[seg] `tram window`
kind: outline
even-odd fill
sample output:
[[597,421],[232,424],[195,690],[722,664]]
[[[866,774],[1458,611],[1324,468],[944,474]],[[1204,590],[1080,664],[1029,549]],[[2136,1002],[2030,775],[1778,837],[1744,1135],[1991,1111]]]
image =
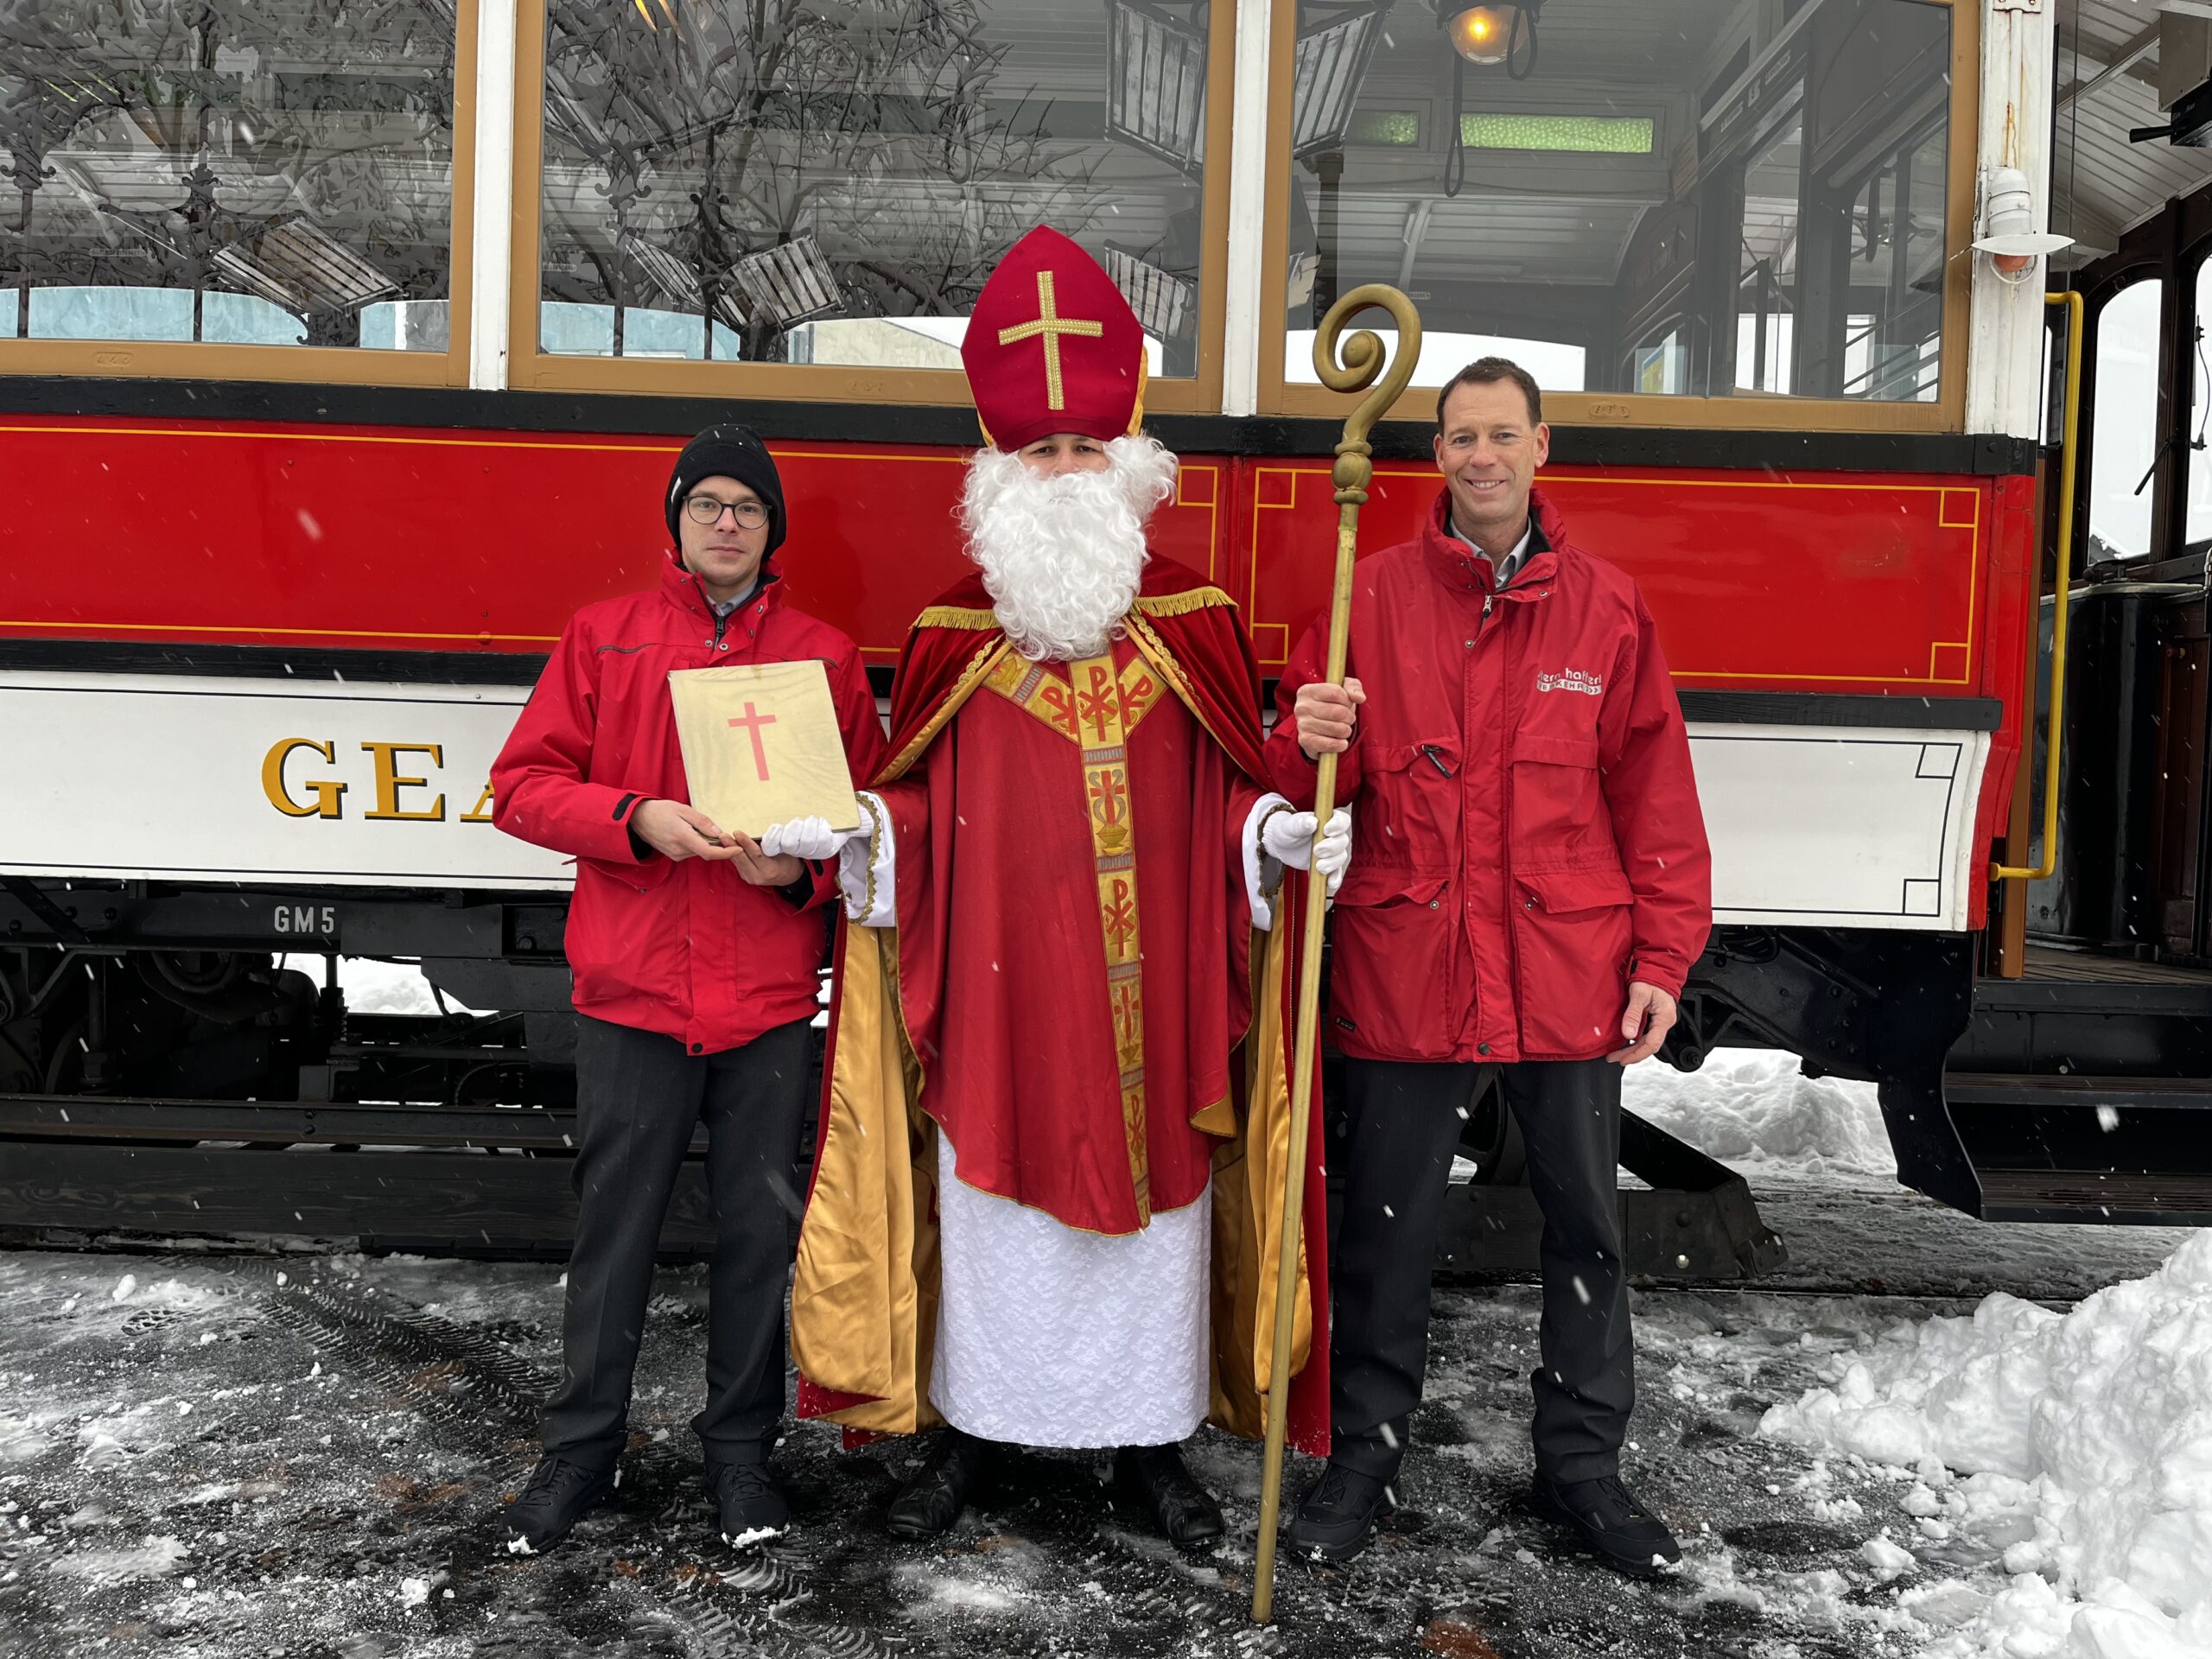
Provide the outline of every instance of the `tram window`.
[[2151,472],[2158,448],[2159,331],[2164,283],[2154,278],[2136,282],[2105,303],[2098,314],[2093,366],[2094,394],[2092,413],[2088,563],[2137,559],[2149,556],[2152,500]]
[[539,350],[551,356],[656,357],[956,370],[965,320],[984,281],[1007,248],[1034,225],[1050,222],[1096,254],[1130,299],[1153,343],[1154,374],[1192,377],[1198,360],[1211,28],[1206,0],[890,0],[859,9],[832,0],[575,0],[547,12]]
[[455,15],[448,0],[309,0],[280,8],[251,0],[162,0],[121,9],[83,0],[49,0],[33,10],[16,9],[0,74],[0,145],[11,154],[19,202],[0,219],[0,333],[16,338],[414,348],[414,334],[370,325],[380,305],[443,306],[449,275]]
[[[1535,367],[1548,390],[1933,403],[1942,374],[1949,183],[1950,10],[1915,0],[1643,0],[1381,7],[1300,0],[1285,215],[1289,268],[1282,372],[1286,385],[1309,381],[1312,330],[1337,296],[1363,282],[1394,282],[1419,302],[1427,334],[1495,337]],[[1368,56],[1328,49],[1329,31],[1364,27],[1372,20]],[[1414,384],[1437,385],[1461,364],[1426,348]]]
[[2208,340],[2208,323],[2212,323],[2212,258],[2197,266],[2191,361],[2185,368],[2194,389],[2186,461],[2188,478],[2184,542],[2194,545],[2212,539],[2212,451],[2202,448],[2212,423],[2212,340]]

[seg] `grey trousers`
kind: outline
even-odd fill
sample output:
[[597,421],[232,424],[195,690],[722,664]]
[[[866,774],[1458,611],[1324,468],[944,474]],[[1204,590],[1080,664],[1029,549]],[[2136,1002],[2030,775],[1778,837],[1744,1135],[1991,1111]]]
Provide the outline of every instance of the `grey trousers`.
[[[1332,1459],[1385,1479],[1394,1477],[1408,1441],[1410,1416],[1421,1399],[1427,1357],[1431,1277],[1454,1150],[1476,1081],[1478,1065],[1346,1060],[1345,1186],[1331,1263]],[[1535,1465],[1547,1476],[1564,1482],[1614,1474],[1634,1402],[1633,1357],[1617,1190],[1622,1068],[1604,1060],[1519,1063],[1498,1067],[1499,1084],[1523,1135],[1530,1185],[1542,1213],[1541,1363],[1532,1374]]]
[[707,1167],[715,1240],[709,1273],[707,1406],[691,1422],[709,1462],[761,1462],[785,1408],[785,1304],[790,1220],[801,1203],[792,1176],[809,1076],[810,1029],[804,1019],[773,1029],[742,1048],[694,1057],[677,1039],[582,1016],[577,1046],[577,1150],[573,1180],[580,1207],[564,1303],[563,1380],[543,1412],[540,1434],[545,1451],[596,1471],[611,1470],[626,1440],[627,1411],[662,1225],[679,1167],[702,1118],[709,1135]]

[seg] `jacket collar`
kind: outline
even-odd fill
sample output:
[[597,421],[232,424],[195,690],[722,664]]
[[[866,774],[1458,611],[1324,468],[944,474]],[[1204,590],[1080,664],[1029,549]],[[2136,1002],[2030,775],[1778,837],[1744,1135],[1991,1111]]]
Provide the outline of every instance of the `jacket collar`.
[[[1433,574],[1451,590],[1477,593],[1487,597],[1497,593],[1492,563],[1453,533],[1449,524],[1450,496],[1448,486],[1440,488],[1423,527],[1421,537],[1424,560]],[[1541,489],[1532,489],[1530,496],[1530,546],[1529,554],[1504,593],[1517,598],[1540,583],[1548,583],[1558,570],[1557,550],[1567,544],[1566,528],[1555,507]]]
[[[679,553],[671,549],[665,553],[661,577],[661,590],[666,600],[688,613],[711,622],[715,614],[695,576],[683,563]],[[760,569],[758,587],[747,601],[747,606],[779,607],[781,601],[781,575],[772,555],[764,559]]]

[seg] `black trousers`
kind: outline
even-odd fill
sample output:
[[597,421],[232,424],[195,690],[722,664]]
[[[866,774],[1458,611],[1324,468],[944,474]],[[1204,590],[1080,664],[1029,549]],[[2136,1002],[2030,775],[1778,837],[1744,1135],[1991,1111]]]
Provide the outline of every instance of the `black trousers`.
[[788,1224],[801,1203],[792,1179],[809,1072],[809,1022],[787,1023],[741,1048],[693,1057],[677,1039],[582,1016],[576,1052],[578,1146],[573,1179],[580,1206],[564,1302],[563,1382],[544,1410],[540,1433],[545,1451],[596,1471],[611,1470],[626,1440],[627,1411],[660,1233],[677,1173],[701,1119],[709,1133],[708,1175],[715,1240],[709,1275],[707,1406],[691,1422],[709,1462],[762,1462],[784,1411]]
[[[1431,1277],[1453,1153],[1480,1068],[1477,1065],[1347,1060],[1344,1189],[1332,1261],[1332,1459],[1388,1480],[1395,1475],[1408,1443],[1410,1415],[1421,1399],[1427,1357]],[[1614,1474],[1634,1400],[1633,1361],[1617,1189],[1622,1068],[1604,1060],[1521,1063],[1497,1067],[1498,1081],[1525,1140],[1529,1182],[1542,1213],[1541,1364],[1532,1375],[1536,1466],[1555,1480],[1575,1480]]]

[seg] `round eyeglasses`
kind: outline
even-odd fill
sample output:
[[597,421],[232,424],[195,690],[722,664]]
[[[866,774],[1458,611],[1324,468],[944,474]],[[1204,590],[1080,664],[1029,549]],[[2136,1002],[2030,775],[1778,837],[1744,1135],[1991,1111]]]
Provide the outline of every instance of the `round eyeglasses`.
[[696,523],[705,526],[718,524],[725,511],[733,513],[739,526],[745,529],[758,529],[766,525],[770,518],[767,508],[760,501],[750,499],[735,503],[724,503],[707,495],[695,494],[686,499],[684,505],[689,517]]

